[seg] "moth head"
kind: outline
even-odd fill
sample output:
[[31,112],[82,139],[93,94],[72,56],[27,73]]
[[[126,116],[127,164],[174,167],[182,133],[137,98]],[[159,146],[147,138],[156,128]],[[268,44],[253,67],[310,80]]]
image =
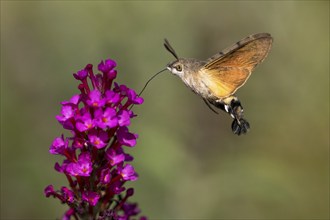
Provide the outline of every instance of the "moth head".
[[169,63],[166,67],[169,71],[175,75],[182,76],[183,76],[184,72],[186,68],[186,66],[183,60],[181,59],[179,59]]

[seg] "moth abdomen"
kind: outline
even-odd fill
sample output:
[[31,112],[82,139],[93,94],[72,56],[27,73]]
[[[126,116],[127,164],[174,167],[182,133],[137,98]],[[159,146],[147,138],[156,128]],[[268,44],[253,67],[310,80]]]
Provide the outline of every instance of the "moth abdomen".
[[234,119],[232,123],[232,129],[233,133],[238,135],[245,134],[247,133],[250,128],[249,122],[246,119],[242,118],[238,120]]
[[239,100],[236,96],[231,96],[224,99],[220,99],[216,100],[214,99],[208,101],[216,107],[228,113],[233,119],[232,125],[232,129],[233,133],[239,135],[247,133],[250,127],[250,126],[249,122],[245,119],[243,117],[243,113],[244,111],[240,101]]

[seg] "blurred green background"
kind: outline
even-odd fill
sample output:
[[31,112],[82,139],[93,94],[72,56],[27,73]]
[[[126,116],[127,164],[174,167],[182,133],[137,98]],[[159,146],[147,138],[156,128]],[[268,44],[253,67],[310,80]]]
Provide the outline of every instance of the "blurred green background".
[[58,219],[66,208],[58,200],[43,197],[44,186],[53,183],[57,189],[66,183],[65,178],[53,170],[54,163],[63,159],[47,153],[53,139],[64,132],[55,119],[60,110],[59,103],[77,93],[77,82],[71,75],[89,63],[98,64],[101,59],[111,58],[117,60],[119,73],[117,81],[139,91],[150,76],[174,59],[163,47],[163,38],[167,37],[180,56],[205,59],[250,34],[261,32],[270,32],[274,38],[273,48],[265,62],[258,67],[248,82],[237,94],[245,108],[245,114],[252,128],[248,135],[238,137],[232,134],[230,127],[231,118],[223,113],[216,115],[210,111],[201,99],[184,86],[180,79],[167,72],[155,79],[144,93],[145,104],[133,107],[137,115],[130,129],[140,135],[137,146],[127,150],[135,156],[134,164],[141,178],[132,184],[137,191],[130,201],[137,201],[144,214],[153,219],[185,218],[240,219],[329,219],[329,1],[193,1],[169,2],[71,1],[1,1],[1,219]]

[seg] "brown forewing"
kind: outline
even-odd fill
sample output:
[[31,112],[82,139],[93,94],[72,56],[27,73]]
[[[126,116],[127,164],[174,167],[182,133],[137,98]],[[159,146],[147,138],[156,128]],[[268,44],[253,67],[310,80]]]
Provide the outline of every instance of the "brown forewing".
[[240,41],[228,48],[208,59],[206,65],[200,70],[203,77],[203,81],[218,98],[223,98],[231,95],[245,83],[251,74],[254,68],[265,59],[271,47],[272,41],[272,37],[266,33],[252,35]]

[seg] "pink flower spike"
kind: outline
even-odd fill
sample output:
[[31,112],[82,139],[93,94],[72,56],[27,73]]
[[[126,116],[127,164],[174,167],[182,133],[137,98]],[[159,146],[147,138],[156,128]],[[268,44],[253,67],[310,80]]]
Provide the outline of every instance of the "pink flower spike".
[[138,176],[130,162],[135,158],[128,154],[123,146],[135,147],[138,135],[130,132],[128,127],[136,115],[131,109],[134,104],[141,104],[144,100],[136,92],[125,85],[115,82],[117,73],[115,61],[108,59],[98,64],[98,70],[94,73],[92,64],[88,64],[83,68],[72,75],[78,82],[78,93],[71,96],[70,100],[61,102],[61,109],[56,118],[63,128],[69,131],[67,136],[62,135],[54,138],[49,149],[49,153],[59,155],[63,160],[55,163],[54,170],[66,177],[67,185],[55,190],[53,185],[48,185],[44,190],[44,196],[53,197],[69,207],[62,217],[63,220],[80,219],[80,218],[105,220],[110,219],[126,220],[131,219],[147,220],[139,217],[140,211],[136,203],[132,203],[128,201],[134,194],[134,188],[126,188],[126,182],[137,180]]

